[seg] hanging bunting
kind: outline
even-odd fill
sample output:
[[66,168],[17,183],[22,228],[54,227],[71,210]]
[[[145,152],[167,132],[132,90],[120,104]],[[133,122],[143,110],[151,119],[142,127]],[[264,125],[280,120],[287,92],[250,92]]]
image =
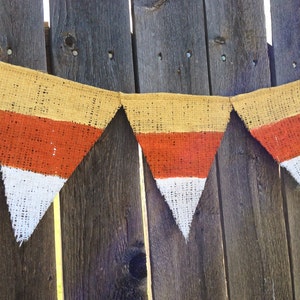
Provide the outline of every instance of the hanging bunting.
[[172,211],[176,222],[187,241],[194,212],[202,193],[211,166],[230,117],[231,105],[228,98],[222,97],[199,96],[160,93],[156,94],[122,95],[122,102],[131,125],[142,148],[158,187]]
[[22,242],[28,239],[54,198],[80,162],[97,140],[120,106],[120,94],[80,84],[35,71],[11,65],[0,63],[0,161],[2,177],[4,182],[6,196],[16,240]]
[[252,134],[266,149],[281,166],[286,168],[298,183],[300,183],[300,80],[295,82],[276,87],[259,90],[248,94],[240,95],[233,97],[232,101],[234,108],[241,117]]

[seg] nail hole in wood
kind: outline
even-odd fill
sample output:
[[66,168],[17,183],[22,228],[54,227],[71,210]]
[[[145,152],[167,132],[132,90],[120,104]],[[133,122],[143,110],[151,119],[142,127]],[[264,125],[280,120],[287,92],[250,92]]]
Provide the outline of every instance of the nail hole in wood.
[[158,54],[158,59],[161,60],[162,60],[162,53],[160,51]]
[[255,59],[252,61],[252,65],[255,66],[257,65],[258,61],[259,60]]
[[147,276],[146,259],[146,254],[142,252],[141,252],[133,256],[129,262],[129,272],[131,275],[133,277],[139,280],[141,280]]
[[292,65],[294,69],[297,67],[297,62],[295,61],[293,61]]
[[191,58],[192,54],[192,51],[190,50],[189,49],[186,53],[186,57],[189,58]]
[[222,56],[221,54],[221,59],[224,63],[226,60],[226,55],[224,54]]
[[110,60],[113,60],[114,58],[114,51],[113,50],[109,50],[108,52],[108,56]]

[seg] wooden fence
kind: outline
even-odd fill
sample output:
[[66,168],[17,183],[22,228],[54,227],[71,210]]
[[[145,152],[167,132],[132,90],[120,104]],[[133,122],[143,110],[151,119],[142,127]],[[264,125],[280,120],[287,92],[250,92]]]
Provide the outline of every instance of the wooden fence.
[[[160,91],[195,94],[232,95],[300,79],[300,5],[298,0],[271,0],[273,46],[268,46],[266,40],[263,0],[135,0],[132,4],[133,35],[131,31],[128,0],[50,0],[51,27],[45,43],[42,0],[0,0],[0,60],[49,72],[61,77],[107,89],[126,92],[149,92]],[[196,210],[188,244],[184,240],[173,219],[169,209],[156,187],[148,166],[144,162],[149,230],[151,269],[152,293],[155,300],[171,299],[300,299],[300,192],[294,180],[279,167],[257,141],[252,138],[234,111],[210,173],[204,192]],[[61,192],[62,243],[65,299],[147,299],[145,269],[144,242],[140,194],[137,144],[124,112],[120,110],[105,132],[74,173]],[[2,181],[0,184],[0,299],[57,299],[53,216],[53,207],[49,209],[29,241],[20,246],[15,242],[9,218]]]

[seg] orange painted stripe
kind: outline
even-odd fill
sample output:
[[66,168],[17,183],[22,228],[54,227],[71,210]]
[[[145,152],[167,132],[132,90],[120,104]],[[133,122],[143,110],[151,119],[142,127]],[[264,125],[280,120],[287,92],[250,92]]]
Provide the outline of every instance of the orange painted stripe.
[[278,162],[282,162],[300,155],[300,114],[293,117],[287,118],[275,123],[256,128],[251,130],[252,135],[261,142],[261,143],[267,150]]
[[156,133],[138,134],[137,138],[141,146],[155,178],[184,177],[193,177],[206,178],[208,174],[223,135],[223,132],[203,132],[193,133],[170,133],[166,134],[162,133]]
[[16,113],[0,111],[0,160],[1,164],[48,175],[57,175],[64,178],[68,178],[85,155],[90,149],[100,136],[103,130],[88,126],[69,122],[55,121],[49,119],[24,115]]

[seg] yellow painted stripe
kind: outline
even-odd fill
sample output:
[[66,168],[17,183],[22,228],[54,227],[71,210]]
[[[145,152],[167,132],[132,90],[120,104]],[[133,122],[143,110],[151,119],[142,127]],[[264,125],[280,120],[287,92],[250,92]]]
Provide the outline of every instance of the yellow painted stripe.
[[280,121],[280,120],[300,114],[300,80],[280,86],[258,90],[247,94],[242,94],[231,98],[234,108],[244,121],[249,129],[253,129],[265,125]]
[[143,226],[144,240],[146,258],[147,276],[147,292],[148,300],[152,300],[153,299],[152,290],[152,273],[151,269],[150,252],[150,242],[149,231],[148,216],[146,198],[145,184],[144,177],[143,159],[142,150],[140,146],[141,145],[138,145],[139,167],[140,189],[140,190],[142,213]]
[[60,207],[60,201],[59,194],[57,194],[57,195],[54,199],[53,203],[54,213],[54,220],[55,242],[55,247],[56,269],[56,282],[57,296],[57,300],[64,300],[64,295],[63,274],[63,270],[62,249],[62,243],[61,228]]
[[124,107],[130,123],[133,129],[137,133],[155,133],[186,132],[203,132],[207,131],[214,132],[224,132],[229,119],[232,108],[228,97],[210,96],[203,96],[163,93],[157,93],[155,94],[122,94],[122,104]]
[[60,121],[69,121],[92,126],[98,128],[105,128],[115,114],[120,105],[120,93],[105,90],[85,85],[50,75],[37,71],[17,66],[15,66],[1,62],[0,65],[0,110],[9,111],[34,116],[42,117]]

